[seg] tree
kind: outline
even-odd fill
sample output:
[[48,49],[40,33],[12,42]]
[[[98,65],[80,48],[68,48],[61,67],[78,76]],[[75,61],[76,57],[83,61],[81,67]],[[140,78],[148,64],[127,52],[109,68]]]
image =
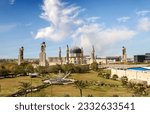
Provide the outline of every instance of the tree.
[[37,69],[39,74],[47,74],[48,72],[48,68],[43,66],[39,66],[38,69]]
[[29,64],[25,66],[25,70],[27,74],[30,73],[34,73],[34,69],[32,65],[30,64]]
[[81,73],[82,72],[80,66],[79,65],[77,66],[72,67],[74,68],[74,72],[77,73]]
[[127,76],[123,76],[122,78],[121,76],[121,81],[123,86],[127,86],[128,80]]
[[109,79],[111,75],[109,73],[105,73],[105,71],[102,75],[104,78]]
[[112,77],[113,80],[117,80],[118,79],[118,75],[114,74]]
[[62,65],[62,68],[63,72],[74,72],[74,65],[72,64],[65,64],[67,65]]
[[17,66],[14,68],[13,69],[11,72],[14,74],[26,75],[25,68],[21,65],[19,66]]
[[0,76],[2,76],[6,77],[10,72],[9,70],[4,67],[6,66],[1,66],[0,71]]
[[147,96],[148,94],[146,91],[146,87],[142,84],[138,83],[140,84],[137,84],[135,85],[133,91],[134,89],[134,94],[137,96]]
[[93,62],[91,65],[91,69],[95,71],[99,70],[98,69],[98,63],[97,62]]
[[75,83],[74,83],[76,88],[78,88],[80,92],[80,96],[82,97],[83,95],[82,90],[86,88],[87,84],[86,82],[82,81],[75,81]]
[[48,72],[53,73],[59,73],[57,72],[62,71],[62,69],[60,65],[52,65],[54,66],[49,66],[48,71]]
[[31,83],[27,82],[20,82],[20,89],[19,87],[20,91],[22,91],[25,96],[26,98],[27,96],[27,94],[30,89],[31,91],[32,86],[31,88]]

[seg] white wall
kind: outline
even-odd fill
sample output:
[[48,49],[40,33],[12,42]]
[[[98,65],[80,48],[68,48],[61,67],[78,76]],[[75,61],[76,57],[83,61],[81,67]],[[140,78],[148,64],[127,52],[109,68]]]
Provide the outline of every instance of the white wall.
[[148,71],[139,71],[125,70],[111,69],[111,76],[115,75],[114,74],[118,75],[119,79],[120,78],[123,76],[127,76],[129,80],[134,79],[143,81],[147,81],[147,84],[150,85],[150,72]]

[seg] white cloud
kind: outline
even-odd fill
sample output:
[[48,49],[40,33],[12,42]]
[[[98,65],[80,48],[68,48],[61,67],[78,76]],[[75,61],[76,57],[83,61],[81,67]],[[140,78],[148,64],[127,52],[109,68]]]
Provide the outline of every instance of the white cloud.
[[9,2],[11,5],[15,5],[14,4],[16,0],[9,0]]
[[[42,7],[44,12],[39,16],[49,22],[50,25],[44,28],[39,29],[37,33],[35,38],[44,38],[49,39],[53,41],[59,41],[63,40],[68,37],[74,38],[73,39],[74,44],[78,44],[78,46],[81,46],[87,51],[91,50],[91,46],[94,45],[98,53],[101,53],[103,49],[111,44],[115,43],[122,40],[127,40],[135,36],[136,34],[136,32],[127,28],[119,27],[108,28],[103,25],[96,22],[97,19],[99,19],[99,17],[90,17],[87,19],[83,19],[79,18],[80,11],[80,7],[74,6],[67,6],[67,4],[66,3],[62,3],[61,0],[44,0],[44,4]],[[119,20],[123,21],[127,21],[129,18],[129,17],[125,17]]]
[[87,18],[87,21],[90,22],[97,22],[95,21],[101,18],[99,17],[94,16],[92,17]]
[[79,10],[80,8],[76,6],[66,6],[66,4],[61,2],[59,1],[61,0],[44,0],[44,5],[42,6],[43,12],[40,17],[46,20],[50,23],[50,25],[44,28],[39,29],[37,35],[36,33],[36,38],[45,38],[50,39],[54,41],[59,41],[64,39],[65,38],[69,37],[75,28],[76,27],[81,24],[83,23],[83,21],[79,19],[77,19],[77,17],[80,11]]
[[123,17],[117,18],[117,21],[120,22],[126,22],[131,18],[127,16],[125,16]]
[[87,51],[90,50],[91,50],[91,46],[94,45],[98,53],[102,53],[103,49],[107,47],[111,44],[115,43],[119,41],[126,40],[128,40],[136,35],[136,32],[127,28],[107,28],[98,24],[92,24],[94,23],[88,25],[84,25],[83,27],[78,28],[78,29],[73,37],[74,37],[75,42],[86,49]]
[[139,16],[144,16],[148,14],[149,12],[150,14],[150,11],[148,10],[142,10],[135,13]]
[[138,29],[144,31],[149,31],[150,29],[150,19],[146,17],[139,19],[138,25]]

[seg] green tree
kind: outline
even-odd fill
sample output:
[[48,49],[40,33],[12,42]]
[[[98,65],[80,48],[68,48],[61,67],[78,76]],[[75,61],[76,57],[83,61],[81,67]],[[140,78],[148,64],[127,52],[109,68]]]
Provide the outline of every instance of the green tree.
[[59,73],[57,72],[62,71],[62,69],[60,65],[52,65],[54,66],[49,66],[48,71],[48,72],[53,73]]
[[142,84],[136,84],[133,89],[134,90],[134,94],[137,96],[147,96],[148,94],[146,91],[146,86],[145,86]]
[[114,74],[112,77],[113,80],[117,80],[118,79],[118,75]]
[[20,82],[20,88],[19,86],[20,91],[22,91],[25,96],[26,98],[27,96],[28,91],[30,91],[32,87],[31,88],[31,83],[27,82]]
[[25,71],[27,74],[30,73],[34,73],[34,69],[32,65],[31,64],[27,64],[25,67]]
[[74,72],[77,73],[82,73],[80,66],[78,65],[79,66],[74,66]]
[[9,70],[4,67],[6,66],[1,66],[0,71],[0,75],[5,77],[11,72]]
[[74,70],[74,65],[72,64],[65,64],[67,65],[62,65],[62,68],[63,72],[72,72],[73,74]]
[[82,90],[86,88],[87,84],[86,82],[82,81],[75,81],[75,83],[74,83],[76,88],[78,88],[80,92],[80,95],[82,98],[83,94]]
[[91,65],[91,69],[95,71],[99,70],[98,69],[98,63],[97,62],[93,62]]
[[15,74],[26,75],[26,72],[24,67],[20,65],[21,66],[17,66],[14,68],[13,69],[11,72]]
[[127,86],[128,82],[128,80],[127,76],[123,76],[122,78],[121,76],[121,81],[123,86]]
[[49,73],[48,72],[48,67],[40,66],[37,68],[38,73],[42,75],[45,74]]

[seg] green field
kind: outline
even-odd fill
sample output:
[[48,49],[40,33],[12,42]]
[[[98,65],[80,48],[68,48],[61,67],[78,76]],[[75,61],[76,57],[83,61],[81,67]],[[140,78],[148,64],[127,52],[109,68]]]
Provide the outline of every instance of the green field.
[[[93,85],[88,86],[87,88],[83,90],[83,96],[93,95],[95,97],[109,97],[114,95],[123,96],[132,96],[132,91],[128,89],[121,86],[121,82],[119,81],[115,81],[110,79],[106,79],[99,77],[97,77],[97,73],[92,71],[88,73],[78,74],[79,73],[73,74],[68,78],[70,78],[78,80],[84,80],[90,82],[104,82],[108,84],[115,84],[119,85],[119,87],[115,87],[101,86],[101,87]],[[40,91],[42,92],[38,93],[34,93],[34,96],[38,96],[42,95],[49,96],[48,97],[52,95],[54,97],[62,97],[66,95],[68,95],[72,97],[77,97],[75,96],[79,97],[80,96],[79,91],[73,84],[69,85],[53,85],[51,88],[51,86],[46,88]]]
[[[91,71],[87,73],[80,73],[71,74],[71,76],[69,78],[77,80],[83,80],[92,83],[99,82],[103,82],[106,84],[111,84],[118,85],[118,87],[102,86],[92,85],[92,84],[83,89],[83,96],[86,96],[91,95],[95,97],[112,97],[110,96],[117,95],[123,97],[130,97],[133,95],[133,91],[130,90],[130,89],[123,87],[122,88],[122,83],[119,81],[114,81],[116,80],[102,78],[97,76],[97,73],[93,71]],[[79,97],[80,95],[78,87],[77,89],[74,84],[69,84],[71,85],[54,85],[50,86],[32,94],[32,96],[39,97],[39,96],[44,97],[42,96],[51,97],[49,96],[58,97],[70,96],[73,97]],[[31,82],[31,78],[27,76],[25,76],[23,77],[10,78],[4,79],[0,79],[1,90],[0,95],[1,96],[7,96],[19,90],[19,87],[20,83],[18,82]],[[41,78],[33,78],[32,80],[32,84],[33,86],[37,86],[42,84]],[[28,96],[31,96],[31,93],[29,93]],[[150,93],[150,91],[148,88],[148,92]]]
[[[10,78],[0,79],[0,85],[1,87],[0,96],[7,96],[16,92],[19,90],[20,82],[31,82],[31,78],[28,76],[21,76],[23,77]],[[43,84],[42,83],[41,79],[39,78],[32,78],[32,85],[35,86]]]

